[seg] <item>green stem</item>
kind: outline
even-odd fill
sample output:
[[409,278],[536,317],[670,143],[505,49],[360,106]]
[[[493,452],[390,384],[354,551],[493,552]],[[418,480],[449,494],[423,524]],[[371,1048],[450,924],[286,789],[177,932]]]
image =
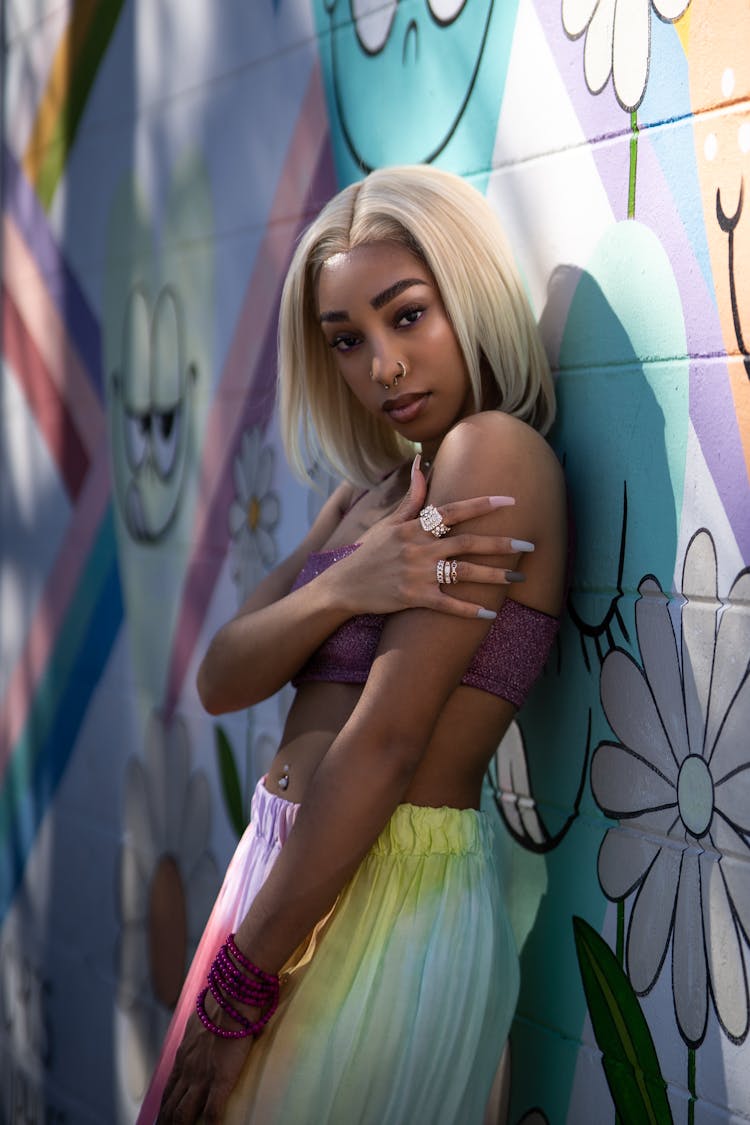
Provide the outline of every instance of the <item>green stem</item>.
[[631,128],[630,151],[628,202],[628,219],[634,218],[635,213],[635,197],[637,162],[637,145],[638,133],[637,114],[635,110],[631,114]]
[[695,1118],[696,1090],[696,1053],[694,1048],[688,1048],[688,1089],[690,1096],[688,1106],[688,1125],[694,1125]]

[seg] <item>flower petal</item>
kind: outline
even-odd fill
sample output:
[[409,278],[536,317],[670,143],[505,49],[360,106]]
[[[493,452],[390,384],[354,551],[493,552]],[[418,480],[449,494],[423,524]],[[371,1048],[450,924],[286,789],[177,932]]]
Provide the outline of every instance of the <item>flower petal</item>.
[[262,496],[269,491],[272,482],[275,458],[274,457],[274,450],[272,446],[266,445],[261,449],[254,484],[254,490],[258,496]]
[[186,886],[187,929],[190,940],[197,945],[218,893],[220,884],[219,873],[215,862],[210,854],[204,853],[192,871],[189,882]]
[[150,868],[159,852],[158,831],[151,814],[146,777],[146,772],[140,759],[131,756],[126,765],[124,791],[124,819],[127,830],[132,840],[136,842],[139,850]]
[[581,35],[590,21],[600,0],[562,0],[562,21],[565,32],[570,38],[576,38]]
[[128,843],[121,846],[119,869],[119,885],[118,900],[121,920],[125,923],[145,922],[148,906],[150,872],[144,872],[138,851]]
[[614,649],[605,657],[600,680],[600,693],[607,719],[620,741],[647,761],[666,778],[676,784],[678,768],[674,753],[670,746],[648,682],[640,667],[627,654]]
[[614,818],[630,817],[651,809],[676,806],[677,796],[675,787],[661,776],[651,765],[625,747],[610,743],[600,743],[594,754],[591,767],[591,785],[597,802],[605,813]]
[[263,565],[267,570],[275,563],[277,555],[276,543],[274,539],[262,526],[257,526],[255,534],[256,545]]
[[176,856],[179,852],[179,846],[190,773],[190,750],[186,722],[179,716],[175,716],[164,735],[164,748],[163,761],[164,777],[160,779],[165,788],[163,843],[164,849]]
[[703,531],[696,534],[687,549],[683,568],[682,591],[687,601],[682,610],[682,670],[690,751],[694,754],[703,754],[706,722],[716,639],[716,614],[720,604],[717,597],[716,558],[713,541],[707,532]]
[[617,0],[614,18],[613,43],[613,60],[612,64],[614,85],[618,100],[626,111],[631,112],[638,107],[644,95],[648,74],[650,50],[650,0]]
[[660,845],[639,832],[634,832],[628,828],[610,828],[605,835],[598,855],[598,875],[604,893],[611,899],[615,901],[625,898],[634,890],[636,885],[644,876],[660,850]]
[[118,1001],[122,1007],[129,1009],[135,1004],[139,997],[147,995],[149,990],[149,955],[146,929],[141,923],[123,924],[119,938],[119,951],[120,979],[118,985]]
[[672,927],[672,919],[679,878],[681,851],[671,846],[665,846],[660,849],[641,886],[633,905],[628,929],[627,950],[627,965],[630,978],[636,992],[643,994],[651,989],[662,968]]
[[704,852],[700,858],[704,940],[713,1000],[720,1023],[729,1036],[738,1039],[744,1038],[748,1029],[748,987],[740,939],[719,862],[714,854]]
[[688,7],[690,0],[653,0],[654,9],[663,20],[673,22],[682,16]]
[[683,1036],[689,1044],[698,1044],[705,1034],[708,1006],[708,986],[706,956],[703,944],[703,932],[697,921],[702,913],[700,876],[697,856],[691,850],[684,853],[680,874],[674,922],[672,978],[676,1017]]
[[228,522],[230,533],[233,538],[237,538],[243,531],[247,529],[247,509],[236,500],[233,500],[230,506]]
[[727,847],[721,858],[719,866],[726,885],[727,893],[746,939],[750,943],[750,854],[741,838],[725,825],[722,835],[722,841]]
[[246,475],[242,464],[239,458],[235,458],[233,462],[233,474],[235,494],[236,500],[242,509],[246,509],[250,491],[250,487],[249,482],[251,478]]
[[[750,649],[750,574],[745,573],[738,578],[729,594],[728,601],[720,613],[717,630],[708,718],[706,724],[705,747],[706,756],[710,759],[718,731],[742,683],[747,680]],[[750,711],[746,710],[750,705],[746,697],[743,707],[747,731]]]
[[584,51],[584,73],[587,86],[591,93],[598,94],[606,84],[612,72],[613,42],[613,26],[615,7],[615,0],[601,0],[592,17],[586,36]]
[[635,608],[638,643],[644,670],[670,743],[679,764],[688,753],[687,733],[677,644],[669,611],[669,599],[654,579],[644,579],[639,586],[640,597]]
[[275,492],[267,492],[262,498],[260,502],[260,512],[259,521],[260,525],[269,532],[277,526],[280,514],[280,504],[278,496]]
[[728,776],[726,780],[714,787],[714,805],[732,824],[739,832],[750,833],[750,762],[740,770]]
[[189,782],[181,825],[179,843],[179,860],[187,882],[194,866],[207,846],[210,829],[211,811],[211,797],[210,788],[205,774],[201,770],[193,773]]

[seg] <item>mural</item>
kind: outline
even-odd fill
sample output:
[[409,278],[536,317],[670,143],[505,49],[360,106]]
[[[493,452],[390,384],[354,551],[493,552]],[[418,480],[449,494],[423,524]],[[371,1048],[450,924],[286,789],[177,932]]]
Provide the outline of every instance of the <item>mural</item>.
[[750,9],[744,0],[315,0],[140,5],[124,0],[36,1],[4,7],[0,499],[0,1122],[131,1122],[210,901],[291,703],[291,688],[247,713],[213,720],[200,711],[194,673],[208,637],[298,539],[335,483],[312,465],[319,491],[300,489],[285,466],[274,415],[276,315],[281,282],[299,231],[336,188],[385,163],[432,161],[468,177],[484,191],[508,230],[558,378],[559,416],[551,439],[566,469],[576,550],[566,619],[544,677],[498,750],[485,786],[523,967],[518,1013],[487,1110],[487,1125],[739,1121],[749,1117],[750,715],[750,234],[744,178],[750,173]]

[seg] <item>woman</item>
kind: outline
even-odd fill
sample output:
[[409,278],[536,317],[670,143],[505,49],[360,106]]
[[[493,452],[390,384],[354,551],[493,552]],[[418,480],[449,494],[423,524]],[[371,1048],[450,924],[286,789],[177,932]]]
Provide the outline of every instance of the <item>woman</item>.
[[295,552],[259,585],[239,612],[214,638],[198,673],[200,698],[211,714],[252,706],[291,680],[298,687],[277,755],[255,793],[251,824],[239,845],[188,977],[141,1120],[153,1120],[163,1090],[159,1122],[351,1123],[479,1122],[514,1009],[518,985],[517,959],[494,864],[489,827],[478,808],[486,765],[547,657],[565,594],[566,512],[561,468],[543,437],[555,414],[552,381],[531,313],[497,222],[482,196],[459,178],[430,167],[376,171],[334,198],[304,235],[289,270],[280,311],[280,412],[289,461],[303,473],[306,457],[322,454],[344,478]]

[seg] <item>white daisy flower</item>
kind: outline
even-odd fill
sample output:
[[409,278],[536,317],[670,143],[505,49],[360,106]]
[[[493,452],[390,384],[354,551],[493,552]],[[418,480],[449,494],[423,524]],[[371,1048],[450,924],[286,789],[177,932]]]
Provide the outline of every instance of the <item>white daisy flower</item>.
[[636,623],[642,667],[622,651],[614,650],[604,659],[600,693],[608,720],[619,742],[601,742],[593,758],[591,776],[593,793],[604,812],[621,823],[606,833],[599,855],[599,879],[606,895],[615,902],[635,894],[628,924],[627,969],[634,988],[641,996],[651,990],[664,967],[671,942],[673,995],[678,1026],[688,1045],[698,1045],[705,1035],[710,994],[720,1024],[730,1039],[740,1043],[748,1033],[748,993],[746,944],[750,938],[750,740],[750,611],[750,571],[739,574],[723,604],[718,598],[715,548],[710,535],[703,530],[694,537],[685,555],[682,586],[681,635],[679,641],[670,616],[667,597],[652,577],[641,581]]
[[625,111],[632,112],[640,105],[645,92],[650,61],[651,9],[665,22],[673,22],[683,15],[691,0],[562,0],[562,23],[567,36],[574,39],[585,33],[584,60],[584,73],[587,86],[592,94],[599,94],[611,76],[618,101]]
[[277,544],[273,534],[279,521],[280,507],[278,496],[271,488],[274,470],[274,449],[269,445],[263,445],[260,431],[257,427],[242,434],[239,456],[234,460],[235,498],[230,506],[229,525],[235,548],[235,561],[233,576],[238,586],[239,600],[241,604],[277,560]]
[[141,1098],[156,1061],[171,1014],[219,886],[219,874],[213,857],[208,850],[212,798],[205,773],[191,770],[187,728],[179,716],[166,728],[158,715],[152,714],[146,736],[145,761],[133,756],[126,768],[124,809],[125,841],[121,849],[119,894],[120,930],[118,955],[119,979],[118,1003],[129,1017],[126,1082],[131,1096]]

